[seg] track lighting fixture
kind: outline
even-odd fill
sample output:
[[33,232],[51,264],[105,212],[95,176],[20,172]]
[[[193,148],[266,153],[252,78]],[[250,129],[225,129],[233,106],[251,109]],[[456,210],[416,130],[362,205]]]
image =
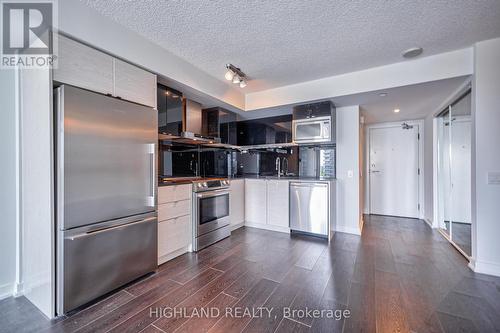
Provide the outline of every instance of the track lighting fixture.
[[230,81],[235,84],[239,84],[240,88],[242,88],[246,87],[247,83],[247,79],[246,74],[241,71],[241,69],[231,64],[226,64],[226,68],[227,70],[225,74],[225,76],[226,80]]

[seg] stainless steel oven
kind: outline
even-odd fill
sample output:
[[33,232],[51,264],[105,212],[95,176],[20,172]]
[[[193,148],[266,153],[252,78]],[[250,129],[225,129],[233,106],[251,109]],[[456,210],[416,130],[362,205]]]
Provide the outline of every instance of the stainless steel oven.
[[209,180],[204,180],[193,182],[193,250],[198,251],[224,238],[230,236],[230,199],[229,180],[223,179],[213,179]]

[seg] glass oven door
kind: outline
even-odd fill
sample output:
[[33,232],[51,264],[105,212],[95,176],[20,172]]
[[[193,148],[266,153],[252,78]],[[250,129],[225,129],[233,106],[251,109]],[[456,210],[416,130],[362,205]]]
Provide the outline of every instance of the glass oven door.
[[227,225],[229,224],[229,194],[229,190],[216,190],[203,193],[197,193],[197,236],[199,236]]

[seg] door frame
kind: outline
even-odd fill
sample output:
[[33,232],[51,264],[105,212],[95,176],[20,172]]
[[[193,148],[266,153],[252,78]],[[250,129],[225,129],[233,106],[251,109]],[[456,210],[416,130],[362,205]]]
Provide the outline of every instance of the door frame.
[[[474,265],[476,253],[476,247],[474,211],[474,183],[471,184],[471,255],[466,253],[440,228],[439,224],[441,216],[441,211],[443,204],[439,199],[439,190],[442,180],[439,176],[439,145],[442,139],[438,130],[440,125],[438,115],[451,105],[469,93],[471,94],[472,102],[474,101],[474,91],[472,87],[471,79],[469,79],[450,95],[441,106],[433,115],[433,216],[432,227],[438,230],[441,235],[469,261],[469,266],[474,272]],[[472,105],[471,107],[471,182],[474,178],[474,135],[475,128],[474,117],[474,110]],[[453,228],[452,223],[450,228]]]
[[418,142],[418,168],[420,169],[420,173],[418,181],[418,199],[420,207],[417,218],[425,220],[425,211],[424,188],[425,173],[424,166],[424,143],[425,133],[424,122],[423,118],[418,120],[405,120],[394,122],[388,122],[371,124],[366,126],[365,139],[365,161],[364,171],[365,175],[365,205],[367,214],[371,214],[370,181],[370,145],[370,131],[373,129],[400,127],[402,123],[406,123],[409,125],[418,126],[419,139]]

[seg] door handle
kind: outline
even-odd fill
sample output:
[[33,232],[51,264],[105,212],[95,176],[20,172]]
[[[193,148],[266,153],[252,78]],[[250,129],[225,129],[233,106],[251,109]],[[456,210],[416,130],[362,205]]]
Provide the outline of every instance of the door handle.
[[205,193],[197,194],[196,198],[202,198],[200,199],[207,198],[221,196],[228,195],[230,194],[230,190],[214,190],[209,193]]
[[382,171],[376,170],[373,170],[369,172],[373,173],[379,173]]
[[123,224],[116,226],[100,229],[92,230],[65,238],[65,239],[74,240],[91,236],[101,233],[110,231],[122,228],[128,227],[133,225],[140,224],[152,221],[152,220],[156,220],[157,218],[158,217],[154,216],[137,221]]
[[155,196],[156,190],[155,186],[156,182],[156,153],[155,144],[153,143],[149,145],[150,147],[149,153],[150,157],[150,173],[151,171],[150,180],[150,197],[151,197],[153,201],[152,205],[154,205],[156,200]]

